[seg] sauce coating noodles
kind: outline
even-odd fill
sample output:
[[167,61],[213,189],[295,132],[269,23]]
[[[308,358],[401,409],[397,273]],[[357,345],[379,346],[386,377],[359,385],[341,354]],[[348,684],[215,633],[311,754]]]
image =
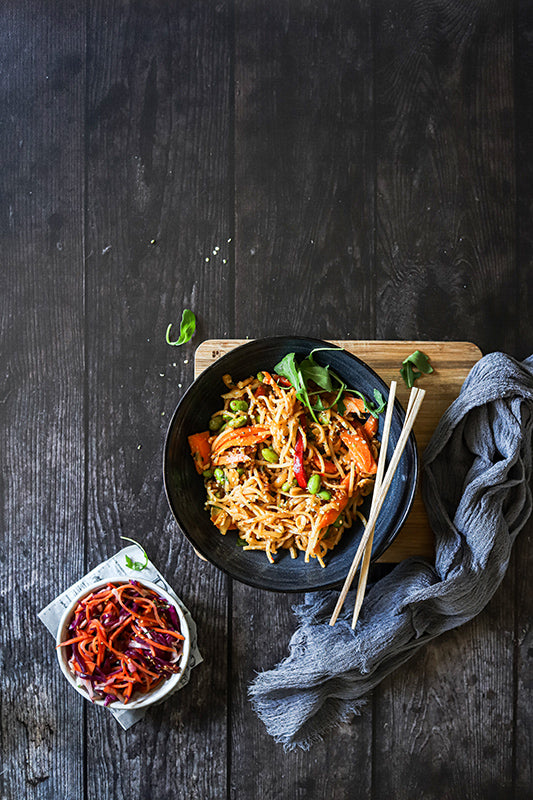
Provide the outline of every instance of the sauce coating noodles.
[[240,543],[246,550],[262,550],[272,563],[278,550],[288,550],[294,559],[302,550],[306,562],[315,557],[325,567],[324,558],[358,518],[365,522],[358,508],[373,488],[379,444],[377,437],[377,418],[366,413],[363,401],[346,391],[342,401],[335,402],[335,395],[315,390],[321,401],[317,422],[297,397],[295,388],[284,378],[264,372],[234,384],[229,374],[223,377],[229,391],[222,395],[223,406],[211,417],[208,431],[191,435],[189,441],[197,471],[203,475],[207,494],[206,507],[221,535],[237,529]]

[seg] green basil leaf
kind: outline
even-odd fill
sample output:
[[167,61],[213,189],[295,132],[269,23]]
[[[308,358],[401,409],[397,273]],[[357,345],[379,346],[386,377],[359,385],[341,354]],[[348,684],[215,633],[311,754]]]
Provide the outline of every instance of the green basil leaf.
[[434,371],[428,356],[420,350],[417,350],[408,356],[404,360],[400,369],[400,373],[407,387],[412,388],[416,380],[423,374],[429,374]]
[[305,382],[312,381],[326,391],[332,391],[332,382],[329,367],[322,367],[314,362],[312,358],[308,356],[300,365],[300,370]]
[[375,410],[379,415],[383,412],[386,406],[386,402],[383,396],[380,391],[374,388],[374,396],[376,403]]
[[429,374],[434,371],[428,356],[420,350],[416,350],[411,354],[402,362],[404,365],[408,363],[412,364],[420,373]]
[[415,375],[413,368],[410,362],[406,361],[400,369],[400,373],[407,387],[408,388],[412,388],[416,379],[419,375]]
[[300,382],[299,369],[295,359],[295,353],[288,353],[274,368],[274,372],[290,381],[294,388],[298,390],[300,389]]
[[172,323],[168,326],[166,334],[166,340],[169,345],[174,346],[179,346],[189,341],[194,335],[196,328],[196,319],[194,313],[188,309],[184,309],[182,313],[182,317],[180,325],[180,334],[177,341],[170,341],[170,332],[172,327]]
[[147,567],[148,563],[148,556],[146,552],[142,546],[135,540],[129,537],[121,536],[120,538],[131,542],[139,547],[142,552],[143,552],[145,559],[144,563],[133,560],[129,555],[125,554],[125,562],[127,567],[134,570],[138,571],[142,571]]
[[[314,420],[318,422],[315,412],[308,393],[307,382],[311,381],[326,391],[332,391],[333,387],[332,378],[339,384],[338,398],[346,386],[335,373],[328,366],[322,367],[313,360],[313,353],[322,350],[337,350],[342,348],[333,347],[315,348],[298,366],[295,353],[288,353],[275,367],[273,371],[289,380],[296,390],[296,395],[309,411]],[[317,393],[313,392],[311,396],[315,397]]]

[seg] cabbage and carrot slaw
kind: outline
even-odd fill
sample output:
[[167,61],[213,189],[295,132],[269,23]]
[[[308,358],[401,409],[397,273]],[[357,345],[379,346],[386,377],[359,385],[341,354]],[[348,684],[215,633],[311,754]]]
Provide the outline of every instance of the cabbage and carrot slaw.
[[184,639],[177,610],[156,592],[137,581],[133,580],[125,583],[109,583],[79,600],[74,609],[68,629],[68,639],[57,646],[67,648],[67,661],[69,669],[80,685],[85,688],[91,700],[104,700],[104,706],[116,701],[126,704],[138,695],[144,695],[154,689],[163,681],[179,671]]

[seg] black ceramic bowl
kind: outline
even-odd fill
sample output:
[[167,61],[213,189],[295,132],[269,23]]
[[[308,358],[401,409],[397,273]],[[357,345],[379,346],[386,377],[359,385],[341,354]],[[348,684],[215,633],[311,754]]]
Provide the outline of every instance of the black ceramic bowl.
[[[253,340],[231,351],[209,366],[192,384],[179,402],[169,426],[164,453],[164,481],[169,504],[179,526],[196,550],[215,565],[237,580],[255,587],[276,591],[310,591],[334,586],[344,581],[361,538],[363,527],[355,525],[344,534],[340,542],[329,554],[324,569],[315,558],[305,564],[303,552],[293,560],[288,551],[278,552],[275,564],[270,564],[264,552],[245,550],[236,544],[236,533],[230,531],[224,536],[214,527],[204,506],[206,497],[202,476],[197,474],[189,448],[187,436],[207,429],[210,417],[221,405],[221,394],[228,391],[221,378],[228,372],[236,382],[264,370],[273,371],[274,366],[288,353],[295,352],[299,361],[314,348],[328,346],[326,342],[310,338],[281,336]],[[414,498],[418,473],[418,460],[415,440],[411,434],[379,516],[374,536],[372,560],[378,558],[395,538],[408,514]],[[348,389],[355,389],[372,399],[375,388],[388,397],[388,388],[375,372],[357,357],[339,349],[315,353],[316,363],[329,366],[346,382]],[[406,412],[396,400],[392,420],[388,453],[389,459],[399,437]],[[368,516],[371,499],[367,497],[361,511]],[[382,413],[378,435],[380,439],[384,420]]]

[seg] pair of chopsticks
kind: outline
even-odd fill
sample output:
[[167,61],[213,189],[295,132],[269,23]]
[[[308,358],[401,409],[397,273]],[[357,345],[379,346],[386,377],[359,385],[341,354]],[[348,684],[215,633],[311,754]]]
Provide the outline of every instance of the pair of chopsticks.
[[364,598],[369,570],[375,525],[382,506],[407,442],[424,397],[426,391],[416,388],[412,389],[402,430],[387,470],[384,476],[388,443],[397,384],[392,380],[390,388],[385,419],[371,507],[369,517],[359,546],[352,563],[331,618],[329,624],[334,625],[342,608],[358,567],[363,557],[351,628],[355,628]]

